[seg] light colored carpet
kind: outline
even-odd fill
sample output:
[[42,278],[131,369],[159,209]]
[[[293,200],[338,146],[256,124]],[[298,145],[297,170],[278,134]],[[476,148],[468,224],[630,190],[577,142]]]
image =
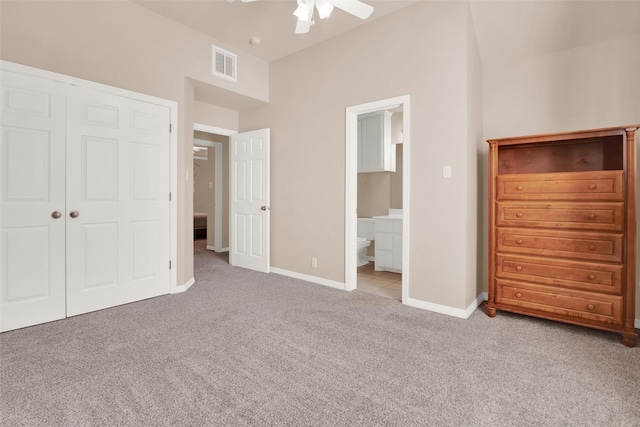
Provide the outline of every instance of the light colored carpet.
[[196,284],[187,293],[148,300],[0,335],[0,424],[4,426],[240,426],[244,425],[375,426],[640,426],[640,349],[623,347],[618,335],[504,313],[491,320],[479,309],[467,321],[403,306],[399,302],[356,291],[349,293],[276,275],[267,275],[228,266],[224,257],[203,250],[197,241]]

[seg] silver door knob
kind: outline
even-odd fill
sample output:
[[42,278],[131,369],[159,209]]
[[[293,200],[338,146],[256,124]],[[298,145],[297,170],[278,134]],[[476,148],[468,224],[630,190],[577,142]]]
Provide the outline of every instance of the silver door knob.
[[51,215],[53,219],[58,219],[62,216],[61,212],[57,211],[53,211]]
[[77,218],[79,216],[79,212],[77,211],[71,211],[69,215],[70,215],[71,218]]
[[267,207],[266,206],[262,206],[260,209],[263,211],[266,211],[267,209]]

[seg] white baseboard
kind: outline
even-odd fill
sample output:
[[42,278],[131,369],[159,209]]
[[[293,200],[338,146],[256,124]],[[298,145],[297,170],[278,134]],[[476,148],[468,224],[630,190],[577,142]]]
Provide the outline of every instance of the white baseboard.
[[322,285],[341,290],[345,290],[345,284],[340,282],[334,281],[327,279],[286,270],[274,267],[271,267],[269,272],[293,278],[302,280],[313,283]]
[[483,301],[488,299],[488,293],[483,292],[468,306],[466,310],[451,307],[443,305],[410,298],[405,303],[403,300],[403,304],[413,307],[448,315],[455,317],[466,319],[472,314]]
[[217,248],[214,246],[207,245],[206,248],[206,249],[211,251],[218,252]]
[[195,283],[195,279],[193,276],[192,278],[188,280],[185,284],[178,286],[177,285],[171,293],[174,294],[181,293],[186,291]]
[[229,251],[229,248],[219,248],[215,246],[213,246],[207,245],[206,248],[208,250],[213,251],[218,253],[227,252]]

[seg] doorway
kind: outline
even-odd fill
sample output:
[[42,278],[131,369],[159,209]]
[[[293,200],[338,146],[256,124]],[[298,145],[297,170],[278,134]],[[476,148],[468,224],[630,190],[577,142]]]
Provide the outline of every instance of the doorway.
[[204,249],[218,253],[229,253],[229,172],[228,168],[229,142],[230,136],[236,134],[236,131],[199,124],[194,124],[194,170],[193,174],[194,182],[194,248],[199,245]]
[[[346,108],[346,142],[345,237],[345,290],[356,290],[358,283],[358,216],[358,175],[359,170],[372,170],[363,165],[358,155],[358,135],[364,118],[380,115],[384,121],[386,115],[402,112],[401,125],[401,141],[393,141],[402,143],[402,159],[399,163],[402,177],[401,201],[393,203],[402,207],[393,209],[385,215],[380,215],[378,231],[388,230],[389,234],[383,237],[390,247],[390,252],[377,252],[380,258],[376,273],[383,276],[384,270],[402,274],[401,283],[401,300],[406,303],[409,292],[409,183],[409,164],[410,122],[409,95],[405,95]],[[389,167],[389,159],[378,159],[380,163]],[[391,165],[396,160],[391,153]],[[384,130],[385,125],[378,125]],[[384,138],[390,138],[389,134]]]

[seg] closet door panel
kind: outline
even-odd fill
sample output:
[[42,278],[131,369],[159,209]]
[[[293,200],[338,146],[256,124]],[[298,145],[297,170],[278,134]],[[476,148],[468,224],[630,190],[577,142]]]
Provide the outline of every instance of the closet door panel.
[[67,316],[75,315],[168,293],[169,287],[169,109],[164,107],[91,89],[76,87],[69,89],[67,160],[67,211],[79,213],[75,218],[68,217],[67,246]]
[[65,135],[66,85],[46,79],[2,70],[1,75],[0,103],[1,107],[0,162],[0,332],[65,318],[65,218]]

